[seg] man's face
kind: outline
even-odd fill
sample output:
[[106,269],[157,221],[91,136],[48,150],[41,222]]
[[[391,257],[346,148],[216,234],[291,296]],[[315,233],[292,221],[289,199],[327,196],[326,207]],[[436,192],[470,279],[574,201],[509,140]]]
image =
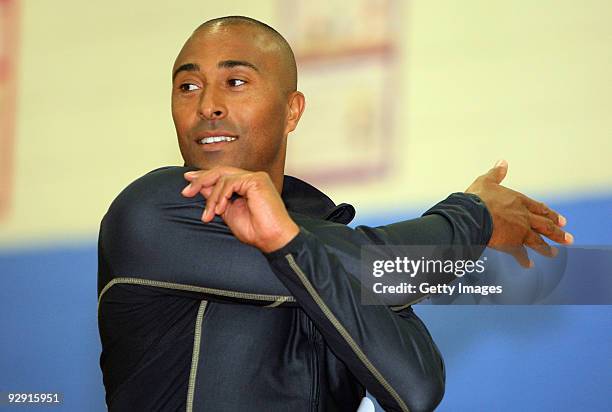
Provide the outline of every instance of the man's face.
[[235,25],[227,27],[216,27],[196,32],[187,42],[178,56],[173,69],[172,114],[182,156],[187,165],[205,169],[220,165],[232,166],[254,171],[283,172],[287,133],[293,129],[287,125],[288,96],[281,83],[284,67],[276,46],[267,35],[248,26]]

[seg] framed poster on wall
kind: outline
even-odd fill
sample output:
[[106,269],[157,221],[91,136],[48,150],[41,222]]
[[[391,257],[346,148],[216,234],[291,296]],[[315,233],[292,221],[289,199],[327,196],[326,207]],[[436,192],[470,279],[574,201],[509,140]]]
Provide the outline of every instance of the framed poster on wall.
[[361,182],[365,179],[381,177],[393,168],[393,156],[396,140],[395,116],[398,96],[396,65],[399,50],[397,30],[398,2],[390,0],[358,0],[346,7],[346,1],[313,2],[295,1],[279,1],[279,27],[294,50],[298,66],[298,89],[306,95],[306,110],[297,129],[289,136],[287,172],[317,184]]

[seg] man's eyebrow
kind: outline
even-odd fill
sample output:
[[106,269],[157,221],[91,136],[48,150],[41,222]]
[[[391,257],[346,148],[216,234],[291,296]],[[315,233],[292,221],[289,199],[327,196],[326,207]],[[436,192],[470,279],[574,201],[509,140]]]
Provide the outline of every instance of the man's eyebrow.
[[253,64],[247,61],[235,60],[225,60],[223,61],[218,62],[217,67],[220,68],[231,68],[239,66],[244,66],[252,69],[256,71],[260,70]]
[[[247,61],[235,60],[224,60],[217,63],[217,67],[221,69],[224,68],[231,68],[239,66],[242,66],[250,68],[256,71],[260,70],[253,64]],[[178,67],[173,74],[173,82],[179,72],[184,71],[199,71],[201,67],[197,64],[193,63],[187,63]]]
[[188,63],[182,65],[177,68],[173,74],[173,82],[179,72],[184,71],[199,71],[200,69],[199,65],[197,64],[192,63]]

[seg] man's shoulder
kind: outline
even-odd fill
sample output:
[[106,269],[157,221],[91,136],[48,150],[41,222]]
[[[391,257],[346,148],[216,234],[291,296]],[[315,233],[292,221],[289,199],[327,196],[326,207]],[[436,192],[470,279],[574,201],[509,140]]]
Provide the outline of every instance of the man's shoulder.
[[184,178],[184,174],[185,172],[197,169],[191,167],[179,166],[164,166],[151,170],[131,183],[126,189],[132,187],[146,187],[150,189],[157,187],[161,184],[174,186],[179,185],[185,186],[189,183]]
[[181,195],[181,191],[188,183],[183,176],[186,171],[193,170],[193,168],[178,166],[163,166],[155,169],[138,178],[125,187],[112,202],[109,208],[109,213],[120,213],[145,211],[165,205],[173,204],[192,203],[197,201],[203,204],[204,200],[200,195],[194,198],[188,199]]
[[126,197],[135,198],[142,200],[153,198],[160,194],[171,194],[180,196],[181,189],[189,183],[183,177],[184,173],[195,169],[181,166],[165,166],[154,169],[133,181],[119,194],[117,198]]

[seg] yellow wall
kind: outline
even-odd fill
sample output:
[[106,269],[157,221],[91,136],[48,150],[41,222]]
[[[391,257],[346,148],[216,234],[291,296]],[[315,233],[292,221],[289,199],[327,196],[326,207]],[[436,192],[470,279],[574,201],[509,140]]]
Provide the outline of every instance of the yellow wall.
[[[612,98],[610,76],[612,72],[612,1],[439,1],[400,2],[400,65],[397,70],[398,90],[390,107],[396,114],[397,143],[392,171],[386,177],[355,184],[325,187],[335,201],[352,201],[362,213],[380,209],[432,203],[452,191],[464,190],[474,177],[488,169],[498,157],[510,160],[508,185],[536,196],[612,191],[612,168],[609,163],[612,152]],[[93,237],[110,202],[126,184],[157,166],[181,163],[169,109],[171,64],[185,39],[198,24],[209,18],[231,14],[249,15],[279,27],[278,1],[156,2],[146,0],[87,2],[73,0],[55,1],[22,1],[13,193],[10,213],[0,223],[0,244],[28,244],[33,240],[63,239],[67,236]],[[316,92],[307,96],[309,110],[325,110],[326,101],[317,100]]]

